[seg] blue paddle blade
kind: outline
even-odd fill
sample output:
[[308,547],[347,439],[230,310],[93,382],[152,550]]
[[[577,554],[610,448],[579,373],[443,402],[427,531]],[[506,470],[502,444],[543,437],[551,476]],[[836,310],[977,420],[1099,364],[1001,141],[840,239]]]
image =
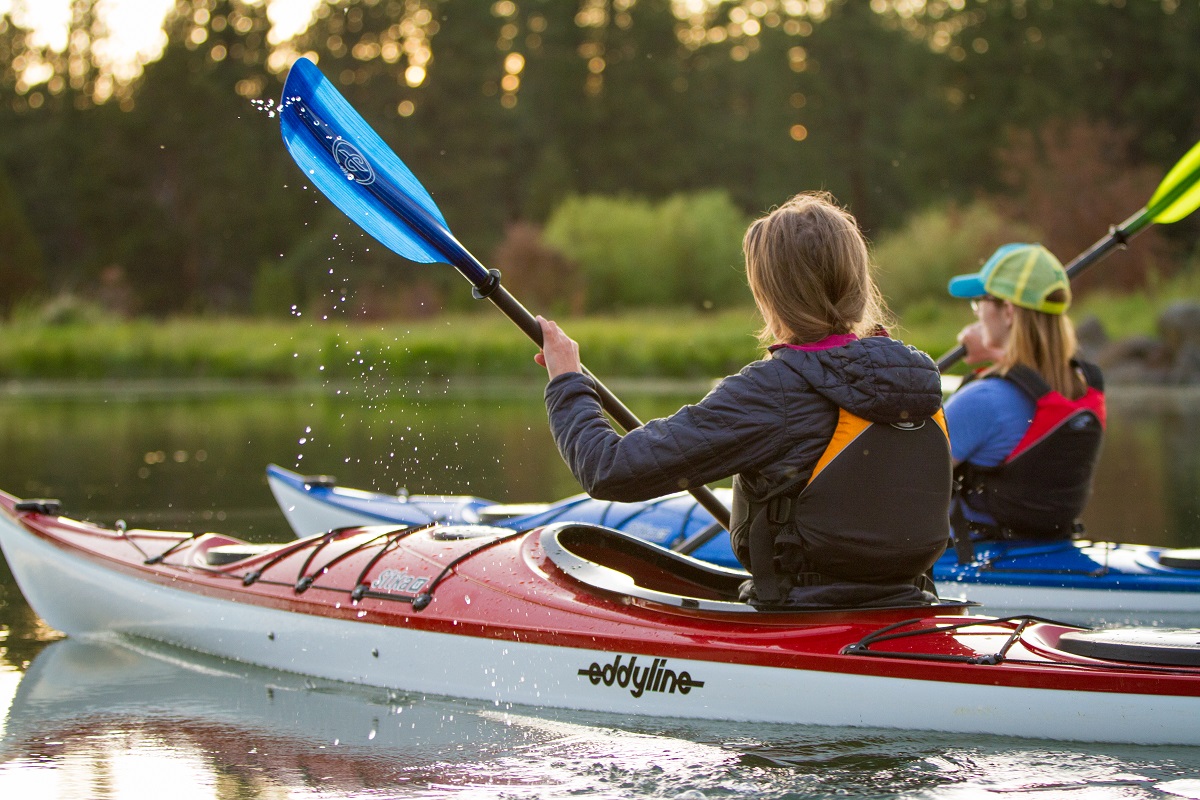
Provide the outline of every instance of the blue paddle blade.
[[280,111],[282,136],[292,157],[317,188],[344,213],[385,246],[409,260],[426,263],[440,262],[452,264],[477,286],[488,279],[487,270],[453,237],[429,192],[310,60],[300,57],[291,67],[283,92]]

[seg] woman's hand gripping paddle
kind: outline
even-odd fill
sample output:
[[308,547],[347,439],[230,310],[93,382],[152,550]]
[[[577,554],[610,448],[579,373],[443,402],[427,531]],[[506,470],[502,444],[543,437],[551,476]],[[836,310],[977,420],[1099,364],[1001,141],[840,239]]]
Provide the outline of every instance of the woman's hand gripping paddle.
[[[1124,247],[1131,238],[1152,223],[1166,224],[1182,220],[1200,207],[1200,143],[1196,143],[1167,174],[1145,206],[1118,226],[1111,227],[1108,234],[1064,267],[1068,277],[1072,279],[1116,249]],[[940,370],[944,371],[955,364],[965,355],[965,348],[960,345],[941,357],[937,363]]]
[[[309,59],[301,57],[292,65],[283,92],[280,115],[283,138],[292,157],[316,187],[344,213],[389,249],[414,262],[451,264],[472,283],[475,297],[488,299],[541,348],[543,335],[539,323],[500,283],[500,272],[487,269],[455,239],[428,191]],[[605,409],[626,432],[642,425],[639,419],[597,379],[592,375]],[[703,507],[728,530],[730,512],[706,486],[689,489]]]

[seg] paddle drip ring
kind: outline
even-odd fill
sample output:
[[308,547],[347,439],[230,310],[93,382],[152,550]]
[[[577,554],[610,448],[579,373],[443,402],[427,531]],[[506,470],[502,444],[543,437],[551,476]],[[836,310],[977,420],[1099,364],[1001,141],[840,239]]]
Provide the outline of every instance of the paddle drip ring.
[[493,268],[488,270],[488,278],[482,283],[474,286],[472,290],[473,297],[476,299],[487,299],[500,285],[501,274],[499,270]]

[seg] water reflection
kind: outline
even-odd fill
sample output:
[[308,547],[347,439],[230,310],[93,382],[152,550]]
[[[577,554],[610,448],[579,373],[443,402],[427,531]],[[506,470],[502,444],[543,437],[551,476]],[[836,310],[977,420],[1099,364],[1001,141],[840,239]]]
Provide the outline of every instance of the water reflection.
[[1108,428],[1093,491],[1084,519],[1090,535],[1113,540],[1186,547],[1200,545],[1200,387],[1167,390],[1151,388],[1117,387],[1110,393]]
[[[0,717],[7,710],[0,749],[0,797],[141,798],[417,797],[678,797],[687,800],[732,797],[1030,797],[1200,798],[1200,748],[1128,748],[853,730],[613,718],[605,715],[498,708],[447,699],[397,695],[316,681],[156,648],[62,640],[31,612],[0,558]],[[385,401],[348,395],[281,393],[0,398],[0,488],[26,496],[58,496],[71,516],[185,530],[218,530],[261,541],[291,536],[264,482],[269,461],[307,472],[332,472],[346,485],[385,491],[405,487],[416,493],[461,492],[512,502],[552,500],[578,491],[547,433],[540,387],[452,396],[441,389]],[[1175,546],[1200,546],[1200,392],[1112,394],[1108,437],[1087,521],[1093,535]],[[620,392],[643,419],[668,413],[701,394],[641,396]],[[436,656],[414,653],[414,668],[436,668]]]
[[1161,797],[1172,788],[1183,789],[1200,764],[1200,754],[1191,748],[1108,748],[996,739],[877,732],[849,729],[618,719],[605,715],[506,708],[350,686],[249,667],[143,643],[63,640],[46,646],[30,664],[12,698],[0,747],[0,796],[87,797],[102,800],[169,796],[176,798],[377,797],[681,797],[971,797],[982,793],[1044,798],[1055,790],[1092,789],[1069,797]]
[[492,497],[537,499],[564,496],[578,490],[553,448],[538,391],[528,394],[457,398],[438,396],[383,402],[344,395],[289,393],[227,394],[193,397],[135,395],[83,398],[9,398],[0,400],[0,440],[6,457],[0,461],[0,488],[22,496],[53,496],[62,499],[69,513],[108,523],[122,517],[137,525],[228,531],[259,540],[287,535],[287,528],[266,487],[264,468],[271,461],[309,472],[331,472],[362,487],[392,492],[402,486],[414,492],[469,492]]

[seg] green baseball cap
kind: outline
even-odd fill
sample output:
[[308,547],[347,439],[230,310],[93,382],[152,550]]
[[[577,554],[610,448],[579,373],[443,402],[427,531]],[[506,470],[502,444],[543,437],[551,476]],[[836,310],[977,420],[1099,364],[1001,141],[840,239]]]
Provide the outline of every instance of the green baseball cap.
[[[977,273],[957,276],[951,279],[947,287],[953,297],[968,298],[991,296],[1009,301],[1018,306],[1048,314],[1059,315],[1065,313],[1070,302],[1069,278],[1059,260],[1042,245],[1013,243],[1002,246],[992,255]],[[1059,289],[1065,293],[1065,300],[1053,301],[1046,299]]]

